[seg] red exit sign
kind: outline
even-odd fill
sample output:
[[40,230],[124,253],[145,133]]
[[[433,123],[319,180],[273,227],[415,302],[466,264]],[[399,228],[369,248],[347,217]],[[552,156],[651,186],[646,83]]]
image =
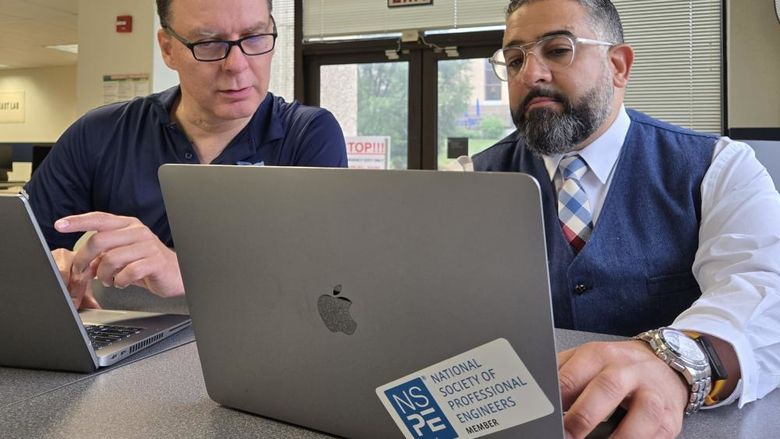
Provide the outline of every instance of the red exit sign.
[[432,5],[434,0],[388,0],[388,8],[397,7],[411,6],[424,5]]

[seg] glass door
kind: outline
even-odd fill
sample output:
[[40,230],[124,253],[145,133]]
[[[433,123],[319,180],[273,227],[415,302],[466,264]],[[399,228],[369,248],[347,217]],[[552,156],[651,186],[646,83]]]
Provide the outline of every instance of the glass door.
[[453,166],[454,160],[461,155],[473,155],[491,146],[513,131],[514,127],[509,109],[507,85],[495,76],[487,58],[473,58],[469,59],[438,60],[438,112],[437,169],[446,169]]
[[487,59],[501,44],[502,31],[428,35],[413,42],[402,42],[395,39],[305,44],[303,48],[303,66],[304,78],[299,97],[305,104],[322,106],[334,114],[345,133],[350,168],[391,169],[446,169],[459,155],[473,155],[504,137],[512,128],[506,88],[493,74]]
[[376,63],[325,65],[320,67],[320,106],[332,112],[341,125],[344,132],[350,168],[375,169],[406,169],[408,165],[408,133],[409,67],[408,62],[380,62]]

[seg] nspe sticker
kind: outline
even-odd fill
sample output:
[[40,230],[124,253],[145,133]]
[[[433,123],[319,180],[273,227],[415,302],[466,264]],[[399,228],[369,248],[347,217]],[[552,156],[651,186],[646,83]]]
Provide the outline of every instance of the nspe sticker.
[[523,424],[553,413],[553,406],[517,354],[506,339],[501,338],[377,388],[376,393],[407,439],[432,439],[477,438]]

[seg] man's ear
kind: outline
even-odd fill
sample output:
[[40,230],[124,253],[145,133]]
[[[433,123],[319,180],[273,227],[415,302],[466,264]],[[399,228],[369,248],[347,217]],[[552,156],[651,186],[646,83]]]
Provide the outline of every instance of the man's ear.
[[634,56],[633,48],[626,44],[620,44],[610,48],[610,55],[609,59],[610,65],[613,71],[613,85],[617,88],[626,88],[629,80],[631,68],[633,64]]
[[174,59],[172,55],[172,42],[173,38],[165,32],[162,28],[158,30],[157,37],[161,52],[162,57],[165,63],[169,68],[173,70],[177,70]]

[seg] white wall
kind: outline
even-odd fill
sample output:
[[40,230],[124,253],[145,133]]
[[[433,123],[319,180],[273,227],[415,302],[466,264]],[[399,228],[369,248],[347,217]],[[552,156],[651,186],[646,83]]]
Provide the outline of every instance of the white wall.
[[[103,104],[103,76],[114,74],[149,74],[152,90],[161,90],[177,83],[179,78],[169,72],[161,73],[166,68],[161,60],[156,44],[156,32],[158,28],[155,0],[79,0],[79,26],[78,99],[77,109],[80,114]],[[117,33],[115,29],[116,16],[129,15],[133,16],[133,33]]]
[[47,143],[55,142],[66,128],[77,119],[76,102],[76,66],[64,66],[43,68],[8,70],[0,70],[0,91],[25,91],[25,123],[0,123],[0,142],[21,143],[34,143],[38,142]]
[[773,0],[729,0],[727,17],[728,89],[728,116],[730,128],[780,128],[780,23],[776,17]]

